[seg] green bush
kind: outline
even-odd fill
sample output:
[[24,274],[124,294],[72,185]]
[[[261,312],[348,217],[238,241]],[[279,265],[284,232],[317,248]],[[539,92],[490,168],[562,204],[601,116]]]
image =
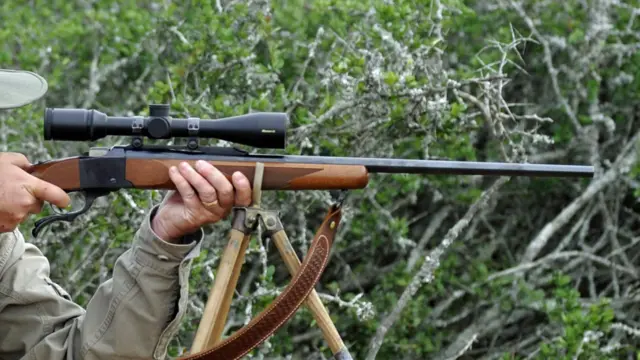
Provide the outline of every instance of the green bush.
[[[512,178],[459,231],[449,232],[496,179],[486,176],[372,174],[368,189],[349,192],[340,234],[318,288],[354,358],[407,359],[481,359],[609,359],[631,354],[637,346],[636,255],[638,208],[637,116],[638,82],[638,1],[495,2],[446,0],[186,1],[4,1],[0,5],[0,67],[33,70],[48,78],[50,89],[45,101],[0,115],[0,151],[22,151],[34,162],[83,153],[91,147],[126,143],[129,139],[114,137],[90,143],[46,142],[42,139],[42,107],[91,107],[112,115],[145,114],[150,103],[170,103],[174,115],[217,118],[257,111],[288,112],[291,122],[285,151],[245,149],[258,153],[275,152],[291,154],[579,164],[596,165],[595,179],[543,178]],[[109,277],[116,257],[126,250],[146,210],[161,200],[162,192],[137,190],[110,194],[74,223],[57,225],[34,241],[52,261],[52,276],[84,306],[101,281]],[[229,317],[228,335],[262,310],[291,279],[270,241],[252,240]],[[169,353],[176,356],[189,348],[212,282],[229,226],[229,220],[208,227],[203,254],[195,261],[190,283],[191,306]],[[303,255],[331,200],[327,191],[265,193],[265,205],[279,210],[294,247]],[[308,310],[302,309],[287,325],[252,353],[252,357],[314,358],[331,354]],[[441,257],[425,258],[445,237],[454,240]],[[378,332],[396,306],[404,306],[386,334]],[[418,269],[436,258],[438,267],[432,278]],[[415,284],[415,292],[404,305],[401,294]],[[35,218],[21,227],[27,235]],[[376,351],[377,333],[385,340]],[[229,145],[211,138],[210,145]]]

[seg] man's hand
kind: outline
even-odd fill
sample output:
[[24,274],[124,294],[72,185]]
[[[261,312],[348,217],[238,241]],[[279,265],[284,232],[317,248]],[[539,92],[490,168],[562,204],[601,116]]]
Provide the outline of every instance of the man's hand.
[[24,155],[16,153],[0,153],[0,233],[13,231],[31,214],[37,214],[42,210],[43,202],[46,201],[61,208],[67,207],[70,202],[69,195],[61,188],[30,175],[26,170],[32,165]]
[[242,173],[237,172],[232,175],[232,183],[215,167],[204,161],[198,161],[195,165],[195,169],[186,163],[182,163],[178,166],[170,169],[169,175],[178,190],[170,193],[161,204],[152,222],[152,230],[162,239],[169,242],[174,242],[179,238],[194,231],[204,225],[216,222],[229,215],[233,206],[250,206],[252,198],[252,190],[248,179]]

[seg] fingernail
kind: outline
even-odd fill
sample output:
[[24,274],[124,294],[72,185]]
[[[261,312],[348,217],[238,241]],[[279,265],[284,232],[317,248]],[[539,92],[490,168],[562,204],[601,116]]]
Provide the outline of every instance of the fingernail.
[[199,161],[196,161],[196,169],[201,170],[202,170],[205,165],[205,161],[201,160],[197,160]]
[[184,162],[183,162],[180,164],[183,169],[186,170],[190,170],[191,168],[188,163]]
[[177,172],[177,168],[175,166],[171,166],[169,170],[171,171],[169,172],[175,173]]
[[237,182],[241,184],[243,184],[248,181],[247,180],[242,174],[241,172],[234,172],[232,175],[232,176],[236,183]]

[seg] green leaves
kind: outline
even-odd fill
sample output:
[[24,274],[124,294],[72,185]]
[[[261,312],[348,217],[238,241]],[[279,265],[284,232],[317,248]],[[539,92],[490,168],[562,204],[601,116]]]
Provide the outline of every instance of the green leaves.
[[[528,157],[555,163],[587,163],[591,157],[589,145],[577,140],[575,130],[560,98],[565,97],[580,124],[604,127],[598,113],[615,120],[614,133],[600,132],[604,164],[615,157],[615,148],[634,126],[636,106],[640,100],[640,54],[633,50],[640,24],[629,11],[618,10],[603,24],[621,31],[596,40],[587,1],[520,2],[547,43],[557,79],[553,79],[544,48],[523,17],[511,7],[479,1],[341,0],[248,2],[203,0],[162,2],[157,0],[81,2],[56,0],[31,6],[17,0],[0,1],[0,66],[38,70],[50,84],[45,106],[96,108],[110,114],[145,114],[148,102],[172,103],[172,112],[211,119],[255,111],[287,111],[290,117],[287,148],[282,153],[344,156],[503,160],[501,145],[522,141],[524,132],[536,128],[556,141],[552,147],[522,146]],[[564,179],[514,179],[492,210],[473,220],[443,258],[432,282],[419,289],[385,339],[377,358],[434,358],[451,345],[452,341],[496,304],[500,313],[479,328],[498,322],[505,327],[479,337],[470,356],[490,356],[481,349],[504,349],[503,359],[526,358],[539,345],[538,359],[572,359],[581,348],[579,359],[608,359],[599,349],[606,341],[614,315],[611,304],[593,302],[577,282],[582,267],[550,280],[551,269],[568,267],[561,260],[514,274],[495,276],[496,272],[518,267],[524,247],[585,188],[579,181]],[[363,358],[371,338],[414,274],[406,265],[414,254],[418,265],[478,197],[491,179],[471,176],[372,174],[367,189],[349,192],[340,238],[333,246],[331,261],[317,289],[342,301],[324,301],[356,358]],[[123,197],[115,195],[76,227],[59,227],[47,240],[43,250],[54,260],[53,274],[64,279],[73,269],[59,261],[66,258],[78,265],[102,240],[110,244],[103,259],[93,260],[76,283],[95,288],[100,275],[128,245],[143,216]],[[252,239],[230,318],[242,323],[245,311],[255,315],[274,298],[273,291],[290,279],[271,242]],[[13,111],[1,120],[7,149],[29,152],[32,161],[79,153],[91,145],[112,145],[129,139],[110,138],[95,144],[42,143],[42,108],[37,104]],[[295,249],[302,255],[328,204],[327,192],[283,192],[264,195],[270,208],[279,210]],[[313,357],[324,346],[321,337],[312,333],[310,313],[304,311],[271,339],[272,348],[264,348],[265,356]],[[228,224],[215,224],[206,235],[202,255],[194,261],[190,291],[203,302],[208,294],[209,272],[224,246]],[[587,240],[598,237],[604,219],[625,224],[633,211],[617,213],[608,207],[580,226]],[[171,350],[190,345],[198,317],[191,307]],[[511,329],[522,326],[528,332],[541,334],[526,351],[512,344]],[[344,304],[360,294],[377,312],[372,319],[358,317],[359,308]],[[144,192],[132,193],[131,201],[143,210],[160,201]],[[620,194],[616,207],[632,207],[633,200],[616,187],[597,200],[607,204],[610,194]],[[506,78],[499,97],[497,80],[475,83],[468,79],[496,75],[500,68]],[[512,118],[511,114],[552,117],[552,124]],[[554,246],[570,234],[564,227],[548,244]],[[504,320],[523,311],[528,315],[514,325]],[[439,224],[435,216],[444,206],[452,210]],[[639,181],[640,164],[634,164],[629,179]],[[76,299],[85,305],[91,294],[87,289]],[[310,340],[293,340],[290,334],[308,333]],[[478,104],[456,94],[452,88],[478,99]],[[600,340],[582,341],[592,333],[604,334]],[[568,247],[575,248],[579,235],[572,235]],[[598,269],[598,282],[610,272]],[[65,234],[65,247],[55,240]],[[513,40],[528,36],[535,41]]]
[[554,277],[553,297],[547,300],[555,306],[544,306],[555,326],[560,326],[562,335],[544,343],[540,348],[540,353],[535,359],[557,358],[562,359],[573,359],[579,355],[578,359],[589,359],[593,358],[604,359],[613,359],[613,353],[603,352],[599,337],[595,334],[606,335],[610,330],[610,326],[614,318],[614,313],[607,299],[602,299],[589,307],[582,303],[579,292],[573,288],[571,277],[557,272]]

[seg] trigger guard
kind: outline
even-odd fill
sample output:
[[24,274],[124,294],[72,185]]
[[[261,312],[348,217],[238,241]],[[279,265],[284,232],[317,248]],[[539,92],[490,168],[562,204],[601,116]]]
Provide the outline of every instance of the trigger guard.
[[[88,211],[91,207],[94,201],[99,197],[107,195],[110,191],[92,191],[88,192],[84,191],[77,191],[84,196],[84,205],[79,209],[71,209],[71,211],[67,213],[59,213],[55,215],[51,215],[38,220],[32,230],[32,236],[36,239],[43,228],[55,222],[61,221],[70,222]],[[51,208],[55,211],[53,203],[51,204]]]
[[54,213],[61,215],[65,213],[57,206],[53,204],[50,204],[50,207]]
[[[56,205],[50,203],[49,205],[53,212],[59,215],[64,215],[77,212],[77,211],[81,210],[84,206],[80,206],[79,208],[73,208],[73,207],[65,212],[65,210],[60,208]],[[86,191],[79,190],[73,190],[75,191],[71,191],[67,192],[68,195],[75,194],[80,194],[82,197],[85,203],[86,203],[87,195]]]

